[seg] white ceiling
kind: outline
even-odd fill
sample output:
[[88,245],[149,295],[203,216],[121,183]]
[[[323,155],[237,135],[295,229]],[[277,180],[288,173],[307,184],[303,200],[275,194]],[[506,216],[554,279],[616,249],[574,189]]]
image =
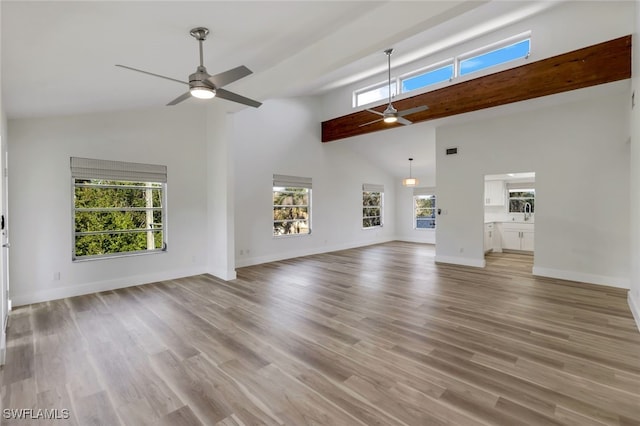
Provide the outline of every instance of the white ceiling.
[[323,76],[344,68],[349,64],[447,20],[483,3],[470,1],[251,1],[133,1],[123,2],[101,1],[2,1],[2,86],[3,106],[9,118],[70,114],[164,105],[187,89],[177,83],[115,67],[122,64],[185,81],[198,65],[198,44],[189,34],[190,29],[199,26],[209,27],[211,33],[204,46],[204,61],[211,75],[243,64],[253,70],[253,75],[230,85],[228,89],[261,101],[286,94],[304,94],[316,90]]
[[[204,45],[204,62],[211,75],[243,64],[253,70],[254,74],[230,85],[228,89],[260,101],[278,97],[321,93],[379,73],[387,66],[379,57],[384,49],[394,47],[394,66],[399,66],[460,41],[461,37],[473,37],[535,14],[563,2],[546,0],[440,1],[193,1],[1,1],[1,49],[2,105],[9,118],[36,117],[163,106],[187,89],[177,83],[115,67],[122,64],[185,81],[198,64],[197,42],[189,34],[190,28],[206,26],[212,31]],[[344,142],[354,151],[398,177],[407,175],[409,156],[414,157],[413,174],[428,180],[435,179],[435,136],[411,141],[407,128],[351,139]],[[478,119],[628,90],[628,82],[553,96],[419,124],[429,134],[435,126]],[[240,109],[236,103],[215,99],[231,112]],[[213,102],[191,99],[175,107],[194,102]]]

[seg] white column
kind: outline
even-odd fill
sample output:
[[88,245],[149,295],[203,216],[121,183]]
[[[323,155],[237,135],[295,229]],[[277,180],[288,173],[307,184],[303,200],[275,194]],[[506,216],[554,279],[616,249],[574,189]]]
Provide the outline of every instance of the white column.
[[233,115],[226,112],[220,103],[215,102],[207,108],[207,181],[208,219],[208,270],[210,274],[226,280],[236,279],[235,266],[234,188],[233,165],[233,146],[232,137]]

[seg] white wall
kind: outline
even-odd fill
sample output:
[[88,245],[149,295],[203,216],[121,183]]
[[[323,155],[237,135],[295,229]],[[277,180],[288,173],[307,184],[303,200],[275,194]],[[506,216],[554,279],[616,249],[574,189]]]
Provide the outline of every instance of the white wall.
[[[8,314],[8,309],[7,288],[6,290],[7,280],[0,278],[0,365],[3,365],[5,361],[6,347],[5,321]],[[7,123],[2,100],[2,95],[1,54],[0,56],[0,155],[4,156],[7,139]],[[4,192],[1,188],[0,191],[0,214],[4,214],[6,211]],[[0,277],[3,277],[6,271],[7,266],[4,262],[4,256],[0,255]],[[2,168],[0,166],[0,187],[3,188],[4,173],[1,173]],[[2,7],[0,7],[0,23],[1,21],[1,13]],[[2,44],[0,34],[0,45]]]
[[635,18],[636,29],[633,36],[632,91],[636,93],[635,98],[635,106],[631,113],[631,178],[630,182],[631,218],[631,263],[631,274],[629,298],[629,304],[640,330],[640,220],[640,166],[640,39],[638,35],[640,27],[640,2],[636,1]]
[[[0,248],[0,365],[4,365],[6,352],[6,333],[5,326],[9,310],[7,294],[8,286],[8,266],[5,259],[8,258],[7,248]],[[7,138],[7,120],[2,105],[0,92],[0,156],[3,156],[0,160],[0,214],[7,218],[7,207],[5,189],[5,178],[3,170],[6,166]],[[6,238],[0,238],[0,241],[4,242]],[[2,232],[6,235],[6,227]]]
[[[482,35],[478,36],[470,33],[470,38],[406,65],[394,66],[394,57],[399,58],[408,53],[399,48],[395,50],[392,59],[392,78],[488,45],[527,31],[531,31],[532,42],[531,53],[528,62],[536,61],[630,34],[634,31],[633,11],[634,5],[632,1],[564,1],[553,7],[550,1],[542,6],[548,9],[521,20],[518,13],[509,13],[504,16],[485,16],[484,10],[511,8],[507,2],[495,2],[496,4],[470,12],[459,20],[468,20],[468,29],[479,31]],[[354,90],[387,80],[386,67],[384,72],[329,93],[323,106],[321,119],[326,120],[353,112],[352,103],[352,94]],[[460,25],[446,25],[434,28],[433,42],[448,38],[455,39],[460,37]],[[521,65],[526,62],[514,61],[503,66],[490,69],[486,73]],[[478,72],[457,80],[459,82],[480,76],[484,72]],[[398,99],[414,95],[422,91],[418,90],[399,96]],[[386,64],[384,54],[380,52],[380,64]],[[427,89],[432,90],[440,86],[435,85]],[[501,22],[514,22],[506,26]],[[483,14],[474,19],[475,14]]]
[[207,109],[207,171],[208,239],[208,272],[226,280],[236,279],[234,248],[235,244],[234,209],[234,161],[233,157],[234,147],[232,140],[232,114],[227,114],[220,103],[212,103]]
[[[440,216],[437,231],[436,261],[483,266],[483,205],[484,175],[522,171],[536,172],[536,216],[534,274],[622,287],[629,287],[629,129],[628,96],[624,93],[517,113],[507,116],[438,128],[436,146],[439,207],[447,214]],[[459,155],[445,156],[445,148],[459,147]]]
[[[18,305],[207,272],[208,260],[205,255],[207,248],[207,149],[204,108],[182,106],[174,108],[163,107],[142,111],[133,111],[53,118],[9,120],[9,154],[11,161],[9,181],[9,205],[11,216],[12,243],[10,264],[12,281],[11,294],[14,304]],[[78,262],[72,262],[72,228],[71,219],[72,197],[69,162],[71,156],[128,161],[168,165],[168,196],[167,227],[168,249],[166,253]],[[53,280],[55,272],[60,272],[60,280]]]
[[[394,179],[383,171],[357,156],[344,144],[322,144],[320,140],[320,126],[318,120],[318,102],[310,98],[268,100],[258,109],[247,109],[235,114],[233,121],[233,138],[235,161],[235,232],[236,265],[243,266],[303,255],[371,244],[390,240],[394,238],[395,208]],[[294,175],[313,178],[312,203],[312,235],[273,238],[272,233],[272,174]],[[385,185],[384,206],[384,227],[362,230],[362,183],[381,184]]]

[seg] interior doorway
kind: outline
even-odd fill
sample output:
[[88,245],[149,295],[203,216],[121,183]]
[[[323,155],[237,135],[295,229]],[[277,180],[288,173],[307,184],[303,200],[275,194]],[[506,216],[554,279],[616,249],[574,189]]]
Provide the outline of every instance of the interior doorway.
[[484,176],[484,254],[507,252],[533,256],[535,252],[535,213],[536,209],[535,190],[535,172],[508,172],[510,173],[488,175]]

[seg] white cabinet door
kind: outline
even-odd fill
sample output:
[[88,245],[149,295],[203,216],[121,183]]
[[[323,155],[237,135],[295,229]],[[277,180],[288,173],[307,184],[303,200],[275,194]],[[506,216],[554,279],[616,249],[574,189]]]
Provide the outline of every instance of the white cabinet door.
[[534,251],[534,232],[529,230],[524,230],[526,231],[521,231],[521,250],[530,251]]
[[495,228],[493,223],[487,223],[489,224],[485,224],[484,231],[484,251],[485,253],[492,250],[493,248],[493,244],[494,230]]
[[502,236],[502,248],[504,249],[517,250],[521,250],[521,240],[520,236],[522,231],[515,229],[503,229]]
[[504,181],[485,181],[485,206],[501,206],[505,204],[505,190]]
[[484,252],[486,252],[488,251],[490,247],[489,244],[489,232],[485,227],[484,234]]

